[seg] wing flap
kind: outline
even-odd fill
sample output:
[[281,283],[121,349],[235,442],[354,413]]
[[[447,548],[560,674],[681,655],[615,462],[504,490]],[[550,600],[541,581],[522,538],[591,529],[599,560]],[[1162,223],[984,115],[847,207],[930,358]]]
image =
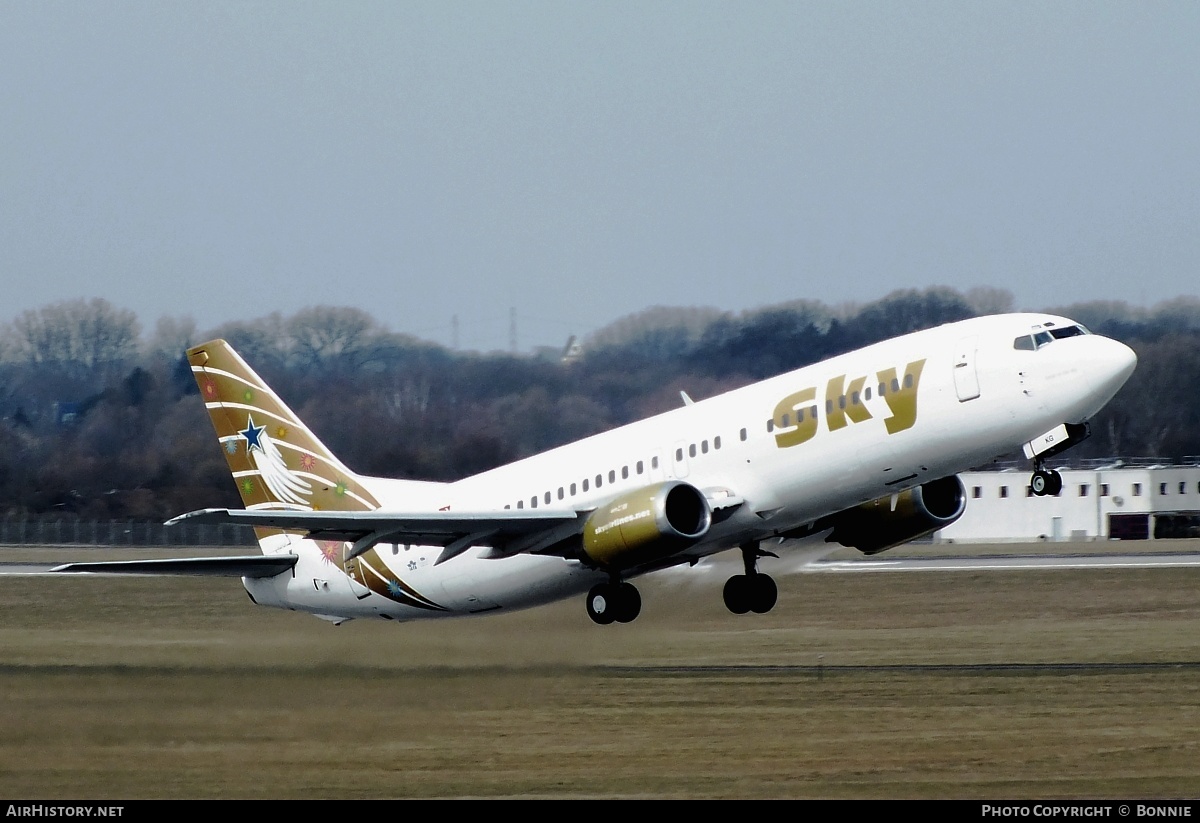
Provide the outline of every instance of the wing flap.
[[220,576],[261,578],[274,576],[292,569],[298,560],[297,554],[284,555],[157,559],[153,560],[82,562],[59,565],[49,570],[55,573],[128,574],[135,575],[204,576]]
[[422,512],[410,513],[380,510],[368,511],[308,511],[265,509],[234,510],[226,509],[206,509],[179,516],[167,522],[169,526],[178,523],[226,524],[250,527],[263,527],[302,532],[310,539],[355,542],[358,551],[380,541],[449,547],[453,551],[445,560],[473,546],[503,548],[516,539],[527,538],[563,526],[580,522],[586,513],[570,509],[546,509],[535,511],[512,510],[477,512]]

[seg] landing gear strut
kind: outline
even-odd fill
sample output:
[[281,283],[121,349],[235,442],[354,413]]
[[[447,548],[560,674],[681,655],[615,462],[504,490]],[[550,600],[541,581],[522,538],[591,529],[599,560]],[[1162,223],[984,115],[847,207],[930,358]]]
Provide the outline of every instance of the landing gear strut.
[[733,614],[744,614],[749,611],[761,614],[769,612],[777,602],[778,593],[776,583],[770,576],[757,571],[757,559],[762,556],[778,557],[772,553],[760,550],[758,541],[752,541],[739,546],[742,552],[745,574],[731,576],[724,586],[723,597],[726,606]]
[[626,623],[633,621],[640,613],[641,599],[638,590],[628,582],[614,580],[610,582],[598,584],[591,589],[587,597],[586,607],[589,617],[598,624],[605,625],[615,622]]

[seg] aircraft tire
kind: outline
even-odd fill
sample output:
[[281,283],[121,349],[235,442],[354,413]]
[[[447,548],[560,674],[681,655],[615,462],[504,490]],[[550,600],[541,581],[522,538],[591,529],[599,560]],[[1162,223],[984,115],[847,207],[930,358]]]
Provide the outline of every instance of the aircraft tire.
[[622,623],[629,623],[636,619],[640,613],[641,605],[641,598],[638,589],[627,581],[612,586],[615,601],[613,611],[614,621]]
[[758,573],[749,578],[750,600],[750,610],[759,614],[764,614],[770,611],[776,604],[778,596],[778,591],[776,583],[769,575]]
[[749,578],[745,575],[733,575],[726,583],[723,590],[723,596],[724,602],[729,611],[735,614],[744,614],[750,610],[751,600],[751,588]]
[[596,623],[602,625],[612,624],[618,611],[619,596],[616,596],[612,586],[606,583],[596,584],[589,592],[586,601],[586,608],[588,616]]
[[1044,496],[1049,493],[1048,489],[1050,482],[1049,473],[1039,469],[1034,472],[1030,481],[1030,488],[1035,496]]
[[1057,471],[1052,470],[1047,472],[1048,478],[1047,488],[1045,494],[1050,495],[1057,495],[1062,491],[1063,481],[1061,474]]

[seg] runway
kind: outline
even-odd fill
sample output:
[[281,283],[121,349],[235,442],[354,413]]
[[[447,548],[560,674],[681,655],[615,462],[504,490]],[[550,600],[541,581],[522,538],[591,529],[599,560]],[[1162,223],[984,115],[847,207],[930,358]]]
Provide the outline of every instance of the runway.
[[891,558],[865,557],[854,560],[820,560],[800,566],[797,570],[808,573],[951,571],[997,571],[1071,569],[1109,569],[1182,568],[1200,566],[1200,553],[1164,553],[1138,554],[1091,554],[958,556],[929,558],[907,557]]

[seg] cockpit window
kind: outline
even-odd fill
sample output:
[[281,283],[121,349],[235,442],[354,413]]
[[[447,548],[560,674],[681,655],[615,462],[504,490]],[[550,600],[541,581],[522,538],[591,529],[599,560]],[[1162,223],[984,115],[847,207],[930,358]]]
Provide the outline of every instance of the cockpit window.
[[1054,339],[1061,339],[1069,337],[1084,335],[1088,333],[1086,329],[1078,325],[1073,325],[1060,328],[1051,329],[1050,332]]
[[1046,323],[1047,330],[1036,331],[1031,335],[1026,335],[1014,338],[1013,349],[1030,351],[1038,349],[1059,339],[1090,334],[1086,327],[1077,324],[1058,328],[1053,327],[1053,323]]

